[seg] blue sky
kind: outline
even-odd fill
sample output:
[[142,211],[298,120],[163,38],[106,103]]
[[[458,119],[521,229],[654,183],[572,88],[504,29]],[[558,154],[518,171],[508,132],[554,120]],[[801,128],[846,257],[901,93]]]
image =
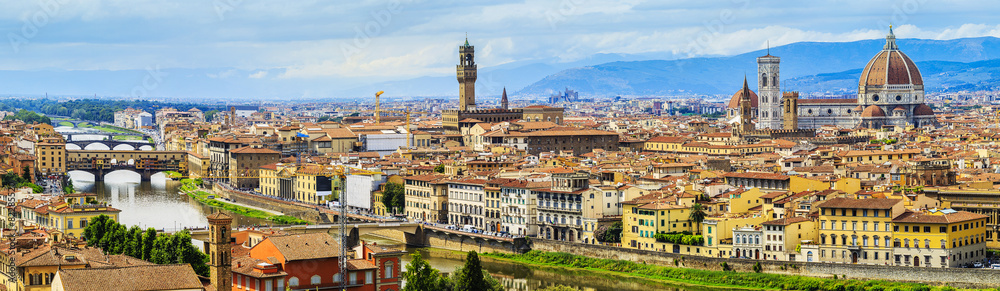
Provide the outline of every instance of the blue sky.
[[469,41],[476,46],[480,68],[519,62],[572,62],[600,53],[649,54],[678,57],[734,54],[764,48],[768,41],[773,46],[802,41],[849,41],[884,37],[888,23],[894,23],[899,38],[947,39],[982,36],[1000,36],[1000,26],[995,19],[1000,6],[991,1],[940,1],[918,0],[886,1],[615,1],[581,0],[531,1],[383,1],[135,0],[0,0],[0,29],[6,41],[0,45],[0,70],[26,71],[41,70],[144,70],[150,67],[205,70],[205,78],[243,78],[249,80],[322,80],[338,86],[454,74],[457,47],[468,33]]

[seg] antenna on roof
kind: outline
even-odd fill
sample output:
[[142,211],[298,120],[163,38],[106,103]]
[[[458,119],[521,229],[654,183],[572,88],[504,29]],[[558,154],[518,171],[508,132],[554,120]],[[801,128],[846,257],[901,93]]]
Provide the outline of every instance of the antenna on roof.
[[767,40],[767,55],[770,55],[769,50],[769,40]]

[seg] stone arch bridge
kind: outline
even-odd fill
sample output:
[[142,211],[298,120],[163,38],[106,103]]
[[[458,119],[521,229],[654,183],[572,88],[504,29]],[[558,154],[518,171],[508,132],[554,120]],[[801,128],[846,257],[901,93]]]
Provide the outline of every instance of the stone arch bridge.
[[151,176],[156,173],[166,171],[174,171],[186,176],[187,170],[187,153],[183,151],[122,151],[110,150],[104,151],[82,150],[67,150],[67,159],[66,163],[67,171],[83,171],[93,174],[96,181],[103,181],[104,175],[110,172],[120,170],[127,170],[139,173],[142,177],[142,181],[149,181]]

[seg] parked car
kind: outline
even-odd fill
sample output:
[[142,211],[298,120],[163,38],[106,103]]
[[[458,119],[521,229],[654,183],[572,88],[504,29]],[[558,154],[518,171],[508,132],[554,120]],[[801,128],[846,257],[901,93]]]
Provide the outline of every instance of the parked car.
[[981,262],[975,262],[974,264],[973,262],[973,267],[976,268],[983,268],[984,266],[985,265]]
[[1000,270],[1000,264],[992,264],[991,267],[992,269],[996,270]]

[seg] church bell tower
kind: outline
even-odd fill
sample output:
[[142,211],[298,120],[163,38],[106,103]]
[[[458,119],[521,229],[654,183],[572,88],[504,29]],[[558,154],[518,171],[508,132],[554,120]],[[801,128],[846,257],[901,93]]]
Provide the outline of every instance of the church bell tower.
[[468,38],[463,45],[459,47],[459,56],[460,62],[457,66],[457,78],[459,85],[459,111],[468,111],[476,109],[475,96],[475,84],[477,77],[477,66],[474,60],[474,46],[469,45]]
[[209,261],[211,286],[208,290],[215,291],[232,290],[231,258],[230,235],[232,218],[224,213],[216,212],[207,217],[209,224],[209,246],[207,252],[210,256]]
[[758,127],[764,129],[779,129],[783,128],[783,112],[781,104],[781,100],[782,96],[780,92],[779,75],[779,70],[780,58],[769,54],[769,51],[767,55],[757,58],[758,66],[758,98],[759,102],[758,113],[759,122]]

